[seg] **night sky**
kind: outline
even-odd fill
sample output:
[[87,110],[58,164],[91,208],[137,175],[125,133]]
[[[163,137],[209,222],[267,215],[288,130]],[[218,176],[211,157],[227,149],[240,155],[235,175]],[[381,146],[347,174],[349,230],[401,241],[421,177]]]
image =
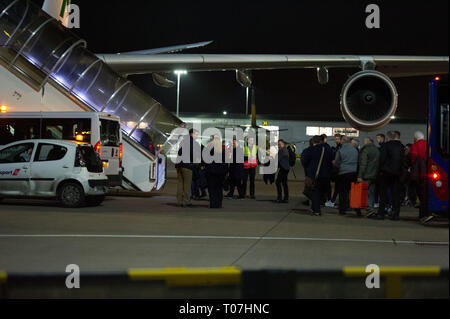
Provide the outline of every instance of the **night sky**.
[[[88,42],[88,48],[95,53],[111,53],[152,48],[209,40],[214,40],[213,44],[203,48],[185,51],[187,53],[268,53],[303,54],[386,54],[419,55],[449,55],[448,0],[410,1],[359,1],[355,0],[315,1],[214,0],[168,1],[136,1],[128,0],[88,1],[72,0],[81,8],[81,29],[74,31]],[[358,70],[330,70],[330,82],[324,86],[317,83],[315,71],[309,70],[283,70],[254,72],[257,112],[263,114],[292,114],[310,116],[327,115],[340,118],[339,93],[346,78]],[[245,90],[235,80],[235,72],[203,72],[188,74],[182,78],[180,110],[187,112],[223,112],[240,113],[245,112]],[[399,95],[398,117],[408,119],[425,119],[426,113],[428,76],[415,78],[394,79]],[[176,88],[168,89],[160,88],[154,84],[150,75],[130,77],[136,84],[173,112],[176,107]],[[379,4],[381,11],[381,29],[367,29],[365,25],[365,7],[371,3]]]

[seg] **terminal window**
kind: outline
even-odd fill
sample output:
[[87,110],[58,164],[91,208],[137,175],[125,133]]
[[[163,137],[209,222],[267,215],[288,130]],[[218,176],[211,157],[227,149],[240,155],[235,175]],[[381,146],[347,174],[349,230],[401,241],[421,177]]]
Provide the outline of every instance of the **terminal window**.
[[319,135],[319,127],[307,126],[306,129],[306,135],[309,136]]
[[325,134],[328,136],[333,136],[336,134],[342,134],[351,137],[358,137],[359,135],[359,131],[353,128],[345,128],[327,127],[311,126],[307,126],[306,129],[306,135],[309,136],[320,135]]
[[338,134],[345,135],[349,137],[359,137],[359,130],[357,130],[353,128],[333,128],[332,136],[333,135]]
[[306,129],[306,135],[309,136],[319,135],[326,134],[327,136],[331,136],[333,131],[333,128],[331,127],[325,127],[311,126],[307,126]]

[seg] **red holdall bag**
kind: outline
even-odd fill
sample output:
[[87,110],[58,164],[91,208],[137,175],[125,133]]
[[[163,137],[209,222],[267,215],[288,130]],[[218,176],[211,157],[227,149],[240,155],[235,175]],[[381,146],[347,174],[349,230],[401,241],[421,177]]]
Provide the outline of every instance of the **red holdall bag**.
[[363,209],[367,208],[368,188],[368,183],[362,182],[358,183],[352,183],[351,185],[350,200],[350,207],[356,209]]

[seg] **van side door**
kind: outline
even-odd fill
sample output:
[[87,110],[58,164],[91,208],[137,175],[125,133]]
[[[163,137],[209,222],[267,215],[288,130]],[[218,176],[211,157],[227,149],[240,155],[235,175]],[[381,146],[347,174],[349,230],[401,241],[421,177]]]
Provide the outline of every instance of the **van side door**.
[[39,143],[31,166],[30,190],[34,195],[51,197],[56,195],[56,186],[59,182],[62,179],[70,173],[74,164],[73,157],[68,155],[68,148],[61,145],[49,143]]

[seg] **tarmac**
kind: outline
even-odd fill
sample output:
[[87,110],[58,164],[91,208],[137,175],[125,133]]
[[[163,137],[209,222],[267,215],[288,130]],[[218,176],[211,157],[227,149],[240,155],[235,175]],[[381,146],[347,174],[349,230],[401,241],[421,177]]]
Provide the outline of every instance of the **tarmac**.
[[101,206],[72,209],[64,208],[52,201],[5,199],[0,205],[0,270],[18,273],[47,272],[63,272],[68,264],[77,264],[82,271],[97,272],[122,271],[131,268],[206,267],[235,266],[244,269],[290,269],[295,270],[338,269],[347,266],[365,266],[372,263],[381,266],[437,266],[449,268],[449,234],[448,219],[439,219],[425,226],[418,223],[418,209],[402,206],[401,221],[380,221],[357,216],[352,212],[340,217],[336,209],[323,208],[321,217],[310,216],[306,207],[300,203],[305,199],[301,194],[304,184],[298,181],[290,182],[291,197],[288,204],[275,204],[275,185],[266,185],[258,180],[256,184],[256,200],[224,199],[223,209],[208,209],[208,201],[194,201],[195,208],[180,208],[175,205],[176,180],[170,178],[162,191],[140,197],[136,196],[108,196]]

